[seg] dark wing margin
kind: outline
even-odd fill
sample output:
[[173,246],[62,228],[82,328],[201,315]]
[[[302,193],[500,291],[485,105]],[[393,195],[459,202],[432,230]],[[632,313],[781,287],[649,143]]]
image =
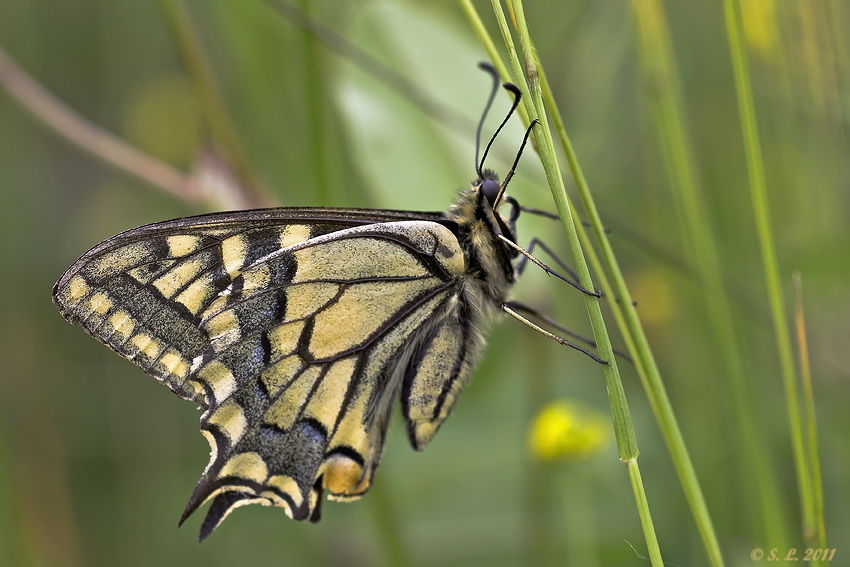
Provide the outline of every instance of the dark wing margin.
[[212,448],[211,461],[188,503],[183,519],[208,499],[215,500],[202,527],[202,540],[236,507],[250,503],[282,506],[293,519],[319,520],[321,493],[327,488],[332,499],[356,499],[369,488],[379,462],[390,411],[412,352],[433,326],[452,314],[457,302],[456,283],[466,266],[456,237],[439,222],[441,213],[413,213],[413,222],[395,222],[409,217],[406,212],[323,209],[279,209],[238,213],[220,213],[159,223],[128,231],[101,243],[77,261],[54,286],[54,302],[64,316],[165,384],[182,398],[198,401],[205,409],[200,425]]

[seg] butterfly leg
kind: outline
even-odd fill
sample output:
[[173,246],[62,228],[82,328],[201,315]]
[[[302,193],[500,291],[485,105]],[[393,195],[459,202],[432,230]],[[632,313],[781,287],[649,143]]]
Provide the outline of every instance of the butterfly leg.
[[519,246],[500,234],[498,237],[505,243],[519,252],[523,256],[516,265],[516,273],[517,277],[521,275],[524,270],[528,260],[530,260],[537,265],[547,273],[557,277],[584,293],[596,297],[601,297],[601,292],[597,291],[589,291],[575,281],[568,278],[553,270],[530,253],[535,246],[539,246],[551,256],[559,265],[563,269],[569,273],[575,280],[579,279],[577,274],[547,246],[543,242],[536,238],[532,239],[528,249],[524,249]]
[[586,349],[564,338],[549,332],[524,317],[517,312],[519,310],[525,310],[523,306],[514,302],[506,302],[501,305],[501,309],[524,324],[537,331],[551,338],[561,344],[582,352],[600,364],[608,364],[608,362],[600,358]]
[[[531,307],[516,301],[512,301],[505,303],[508,307],[516,311],[520,311],[532,316],[552,327],[556,328],[560,332],[594,348],[597,348],[597,344],[592,340],[582,336],[572,331],[561,325],[546,315]],[[614,354],[631,363],[633,362],[632,358],[628,355],[616,349],[612,349]]]
[[529,259],[534,259],[530,256],[536,245],[538,246],[550,255],[559,265],[565,271],[575,280],[579,279],[578,274],[571,268],[550,248],[542,241],[536,237],[531,240],[527,249],[525,249],[526,254],[518,262],[516,267],[517,275],[521,275],[525,268]]
[[[520,206],[520,210],[523,212],[540,216],[553,220],[560,220],[560,216],[558,214],[548,211],[540,209],[523,206]],[[588,228],[592,228],[592,224],[587,221],[582,220],[581,223],[583,227]],[[607,228],[603,228],[604,234],[611,234],[611,229]]]

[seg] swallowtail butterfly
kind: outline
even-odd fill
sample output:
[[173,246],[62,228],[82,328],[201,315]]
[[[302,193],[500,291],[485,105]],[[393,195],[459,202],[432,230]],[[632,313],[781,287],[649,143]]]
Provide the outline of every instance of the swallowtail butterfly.
[[151,224],[123,232],[95,246],[76,261],[53,287],[53,300],[62,315],[169,387],[177,395],[202,407],[201,430],[212,448],[211,460],[188,502],[183,519],[211,498],[212,504],[200,531],[202,540],[237,506],[253,503],[281,506],[292,519],[318,521],[323,491],[333,500],[355,500],[369,490],[378,466],[394,401],[400,397],[410,443],[419,451],[426,446],[449,415],[483,350],[486,325],[503,310],[518,316],[509,301],[520,255],[515,228],[520,206],[504,194],[505,184],[477,162],[478,179],[443,213],[333,208],[280,208],[207,214]]

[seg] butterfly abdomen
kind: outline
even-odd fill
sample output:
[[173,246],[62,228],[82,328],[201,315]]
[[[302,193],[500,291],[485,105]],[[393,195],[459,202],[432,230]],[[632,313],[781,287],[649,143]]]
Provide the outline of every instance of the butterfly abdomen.
[[[489,324],[500,311],[500,306],[508,300],[514,279],[513,266],[504,246],[496,237],[501,230],[492,208],[478,187],[463,191],[446,216],[454,225],[453,232],[464,254],[465,266],[463,273],[456,278],[452,300],[444,307],[445,317],[441,322],[431,327],[417,348],[405,374],[401,398],[411,444],[420,451],[427,445],[450,413],[462,390],[468,381],[484,347],[484,334]],[[511,224],[502,219],[502,225],[507,227]]]

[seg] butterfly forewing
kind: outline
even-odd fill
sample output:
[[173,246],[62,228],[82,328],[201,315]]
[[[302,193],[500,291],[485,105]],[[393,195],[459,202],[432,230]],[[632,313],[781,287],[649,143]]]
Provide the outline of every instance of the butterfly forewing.
[[480,344],[459,281],[468,268],[464,250],[442,214],[332,209],[279,209],[253,212],[215,214],[160,223],[125,232],[97,246],[75,263],[54,287],[54,300],[63,315],[158,379],[183,398],[195,400],[205,408],[200,427],[212,446],[212,458],[186,509],[185,517],[208,499],[216,497],[202,529],[202,537],[210,533],[235,506],[255,502],[283,506],[294,519],[318,519],[318,501],[324,488],[336,499],[356,498],[368,489],[379,461],[392,404],[401,389],[411,441],[418,450],[425,446],[449,412],[471,368]]

